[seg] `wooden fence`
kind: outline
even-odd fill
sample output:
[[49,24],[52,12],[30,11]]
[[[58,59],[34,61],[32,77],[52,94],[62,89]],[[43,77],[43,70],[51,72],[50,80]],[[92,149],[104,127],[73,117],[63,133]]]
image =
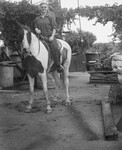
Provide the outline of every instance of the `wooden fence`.
[[86,71],[86,66],[85,55],[80,56],[82,55],[75,55],[73,56],[72,57],[70,69],[70,72],[81,72],[79,71],[84,72]]

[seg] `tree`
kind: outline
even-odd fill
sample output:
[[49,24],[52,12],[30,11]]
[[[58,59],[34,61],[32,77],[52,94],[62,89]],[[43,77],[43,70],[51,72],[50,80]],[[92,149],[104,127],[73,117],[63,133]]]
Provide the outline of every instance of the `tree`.
[[119,37],[120,40],[122,40],[122,5],[120,5],[118,6],[116,2],[113,6],[107,5],[107,4],[104,6],[97,6],[91,7],[87,6],[83,8],[84,7],[81,7],[77,9],[75,9],[75,12],[79,15],[83,17],[87,17],[89,21],[90,20],[95,19],[95,21],[96,19],[95,24],[97,23],[100,23],[104,25],[108,23],[108,22],[112,22],[113,23],[113,27],[114,35],[113,33],[114,38]]
[[[15,2],[13,3],[9,1],[0,1],[0,31],[2,31],[2,39],[8,44],[6,45],[12,46],[13,51],[18,49],[18,45],[20,45],[19,39],[19,35],[17,31],[17,23],[18,23],[29,26],[33,32],[34,30],[34,21],[36,17],[37,16],[38,16],[40,12],[37,5],[33,5],[27,0],[23,0],[17,3]],[[59,34],[62,32],[64,24],[70,24],[75,18],[75,16],[73,10],[68,10],[65,8],[61,9],[59,4],[57,0],[50,0],[49,7],[51,9],[55,12],[56,16],[57,25]]]
[[49,6],[51,10],[55,12],[56,16],[56,19],[58,26],[62,28],[62,30],[65,24],[67,24],[68,28],[72,22],[73,23],[76,18],[75,16],[76,16],[75,10],[71,8],[69,10],[66,8],[61,8],[60,4],[58,0],[48,0],[49,2]]
[[73,31],[73,32],[68,33],[64,36],[66,41],[69,43],[72,49],[72,52],[75,53],[82,53],[91,47],[92,47],[93,44],[96,40],[95,34],[94,36],[93,34],[89,32],[85,32],[78,29],[77,32]]

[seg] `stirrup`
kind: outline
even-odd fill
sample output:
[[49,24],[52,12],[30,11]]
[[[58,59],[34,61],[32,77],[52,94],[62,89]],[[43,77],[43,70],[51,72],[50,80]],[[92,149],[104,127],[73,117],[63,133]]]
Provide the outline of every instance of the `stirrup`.
[[57,67],[57,72],[59,73],[63,72],[64,68],[61,64],[60,66]]

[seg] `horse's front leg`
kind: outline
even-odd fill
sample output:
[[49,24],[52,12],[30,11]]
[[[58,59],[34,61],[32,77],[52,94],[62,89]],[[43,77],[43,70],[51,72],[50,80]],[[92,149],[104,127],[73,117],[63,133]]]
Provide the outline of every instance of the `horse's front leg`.
[[27,75],[29,82],[29,89],[30,93],[29,98],[29,103],[26,108],[27,108],[26,111],[26,112],[30,112],[32,108],[33,101],[34,87],[35,78],[32,78],[28,73]]
[[46,111],[47,113],[51,113],[52,111],[51,107],[50,106],[50,102],[48,94],[47,83],[47,77],[46,72],[42,73],[37,74],[41,77],[43,88],[43,89],[47,103]]
[[66,99],[65,102],[66,105],[70,105],[71,104],[70,100],[69,91],[69,67],[65,66],[64,67],[63,76],[63,80],[65,88]]

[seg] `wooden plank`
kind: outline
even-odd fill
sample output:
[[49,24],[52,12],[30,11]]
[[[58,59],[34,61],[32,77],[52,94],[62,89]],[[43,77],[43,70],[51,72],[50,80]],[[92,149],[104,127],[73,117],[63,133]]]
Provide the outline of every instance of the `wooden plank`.
[[96,79],[100,80],[105,78],[103,77],[91,76],[90,75],[90,79],[95,79],[98,80]]
[[117,127],[118,131],[122,132],[122,117],[121,117],[118,122],[117,125]]
[[107,73],[106,71],[104,75],[104,73],[97,72],[93,72],[95,73],[90,73],[90,83],[117,83],[118,82],[118,78],[117,74],[113,73],[109,74],[105,74]]
[[119,74],[113,73],[103,73],[95,72],[93,73],[89,73],[90,75],[103,76],[109,76],[107,77],[111,76],[109,77],[113,76],[117,76]]
[[117,83],[117,79],[115,78],[106,78],[103,80],[108,81],[112,81],[110,82],[116,81]]
[[105,75],[103,74],[91,74],[91,76],[103,77],[105,77]]
[[89,83],[102,83],[107,84],[116,83],[116,81],[112,81],[111,83],[111,81],[99,80],[90,80]]
[[99,73],[95,73],[91,74],[90,72],[90,76],[94,76],[105,77],[109,77],[107,78],[112,77],[118,77],[118,75],[116,74],[109,74]]
[[116,82],[117,84],[117,79],[115,78],[104,78],[94,77],[90,77],[90,80],[102,80],[107,81]]
[[91,74],[98,73],[111,74],[113,73],[116,74],[118,73],[114,71],[89,71],[87,72]]
[[102,109],[103,121],[104,129],[105,139],[108,140],[117,140],[118,137],[117,128],[114,121],[111,108],[111,104],[108,102],[102,102]]
[[98,79],[90,78],[90,82],[97,82],[101,83],[99,82],[110,83],[117,83],[117,81],[115,80],[111,80],[107,79],[109,80],[105,79],[100,78],[102,79]]
[[1,90],[0,88],[0,93],[14,93],[18,92],[19,93],[21,91],[17,90]]

